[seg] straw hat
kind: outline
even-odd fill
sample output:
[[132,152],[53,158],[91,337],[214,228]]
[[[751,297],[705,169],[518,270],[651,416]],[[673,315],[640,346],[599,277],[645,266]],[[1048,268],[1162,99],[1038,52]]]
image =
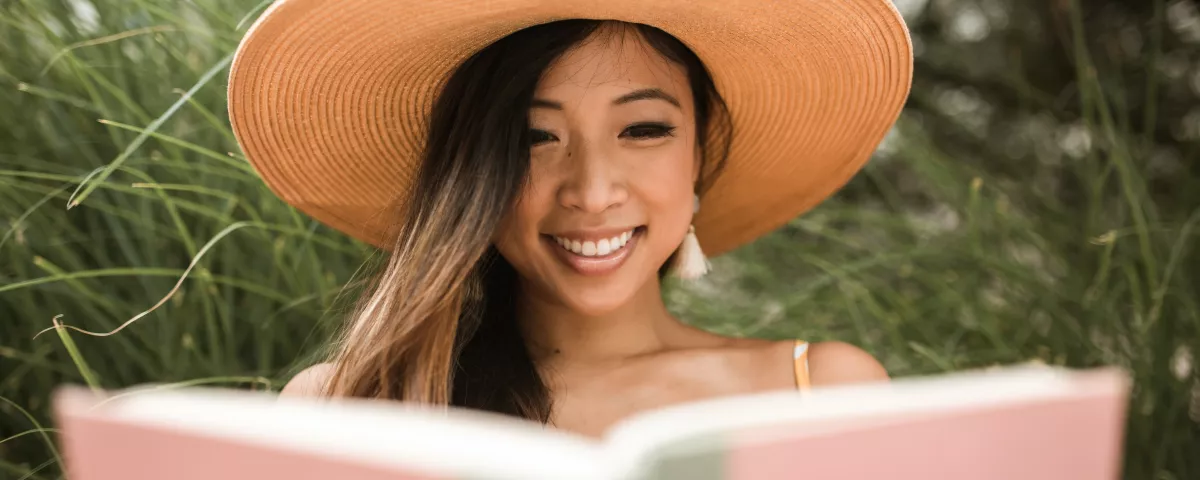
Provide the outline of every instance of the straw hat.
[[425,121],[440,86],[460,62],[488,44],[524,27],[569,18],[607,19],[652,25],[679,38],[705,62],[732,115],[735,131],[726,169],[704,196],[694,224],[704,251],[714,256],[755,239],[818,204],[847,182],[866,162],[897,117],[910,89],[912,70],[911,44],[905,24],[889,0],[565,0],[278,0],[255,22],[241,43],[232,64],[228,89],[231,123],[242,150],[269,187],[285,201],[318,220],[368,243],[384,247],[396,199],[411,188],[423,143]]

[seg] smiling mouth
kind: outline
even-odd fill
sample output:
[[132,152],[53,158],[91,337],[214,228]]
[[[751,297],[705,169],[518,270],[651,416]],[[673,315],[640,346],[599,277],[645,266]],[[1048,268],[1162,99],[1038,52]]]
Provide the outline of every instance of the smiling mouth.
[[542,235],[548,248],[552,249],[555,257],[578,274],[592,276],[608,274],[618,269],[631,254],[645,231],[643,225],[607,238],[583,240],[550,235]]
[[555,242],[564,249],[574,254],[586,257],[602,257],[618,251],[626,246],[635,233],[637,229],[632,229],[607,239],[601,239],[597,241],[589,240],[575,240],[563,237],[552,236]]

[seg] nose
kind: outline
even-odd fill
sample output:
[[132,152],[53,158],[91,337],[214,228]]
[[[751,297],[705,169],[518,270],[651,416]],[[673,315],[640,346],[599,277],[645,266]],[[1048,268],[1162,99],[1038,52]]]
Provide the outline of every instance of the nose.
[[628,198],[628,193],[620,167],[606,152],[583,144],[570,148],[565,164],[567,171],[558,193],[558,200],[563,207],[588,213],[600,213],[624,203]]

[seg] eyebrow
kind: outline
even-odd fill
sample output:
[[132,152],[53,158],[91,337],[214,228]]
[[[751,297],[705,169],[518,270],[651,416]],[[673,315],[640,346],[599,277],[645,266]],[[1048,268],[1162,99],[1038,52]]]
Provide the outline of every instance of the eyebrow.
[[[678,108],[682,108],[680,103],[676,98],[660,89],[656,88],[649,88],[634,91],[621,96],[616,99],[611,103],[614,105],[621,105],[642,100],[663,100],[673,105]],[[545,108],[555,110],[562,110],[563,108],[561,103],[545,99],[535,98],[531,101],[531,108]]]
[[535,98],[531,101],[531,108],[544,108],[556,110],[562,110],[563,108],[561,103],[543,99]]
[[642,100],[650,100],[655,99],[665,101],[681,109],[681,103],[674,97],[660,89],[656,88],[650,88],[633,91],[618,98],[613,101],[613,105],[620,105]]

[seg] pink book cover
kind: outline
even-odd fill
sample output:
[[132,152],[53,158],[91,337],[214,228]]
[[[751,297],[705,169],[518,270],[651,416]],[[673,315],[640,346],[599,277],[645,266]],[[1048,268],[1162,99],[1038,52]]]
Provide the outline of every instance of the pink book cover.
[[107,402],[86,389],[66,386],[55,395],[55,407],[69,480],[227,479],[234,480],[266,478],[396,480],[421,479],[772,479],[776,478],[1106,480],[1119,479],[1128,382],[1121,372],[1109,369],[1078,372],[1055,369],[1019,370],[996,373],[977,373],[806,392],[776,392],[695,403],[636,415],[612,429],[604,440],[586,439],[517,420],[466,412],[438,414],[385,402],[329,403],[228,391],[196,390],[130,392]]
[[390,480],[434,480],[442,478],[434,475],[385,468],[337,457],[316,455],[306,452],[213,436],[199,435],[194,432],[113,420],[89,414],[86,410],[96,403],[85,390],[63,391],[57,399],[61,413],[59,417],[60,430],[64,432],[60,439],[66,460],[68,480],[200,480],[279,479],[302,480],[333,479]]

